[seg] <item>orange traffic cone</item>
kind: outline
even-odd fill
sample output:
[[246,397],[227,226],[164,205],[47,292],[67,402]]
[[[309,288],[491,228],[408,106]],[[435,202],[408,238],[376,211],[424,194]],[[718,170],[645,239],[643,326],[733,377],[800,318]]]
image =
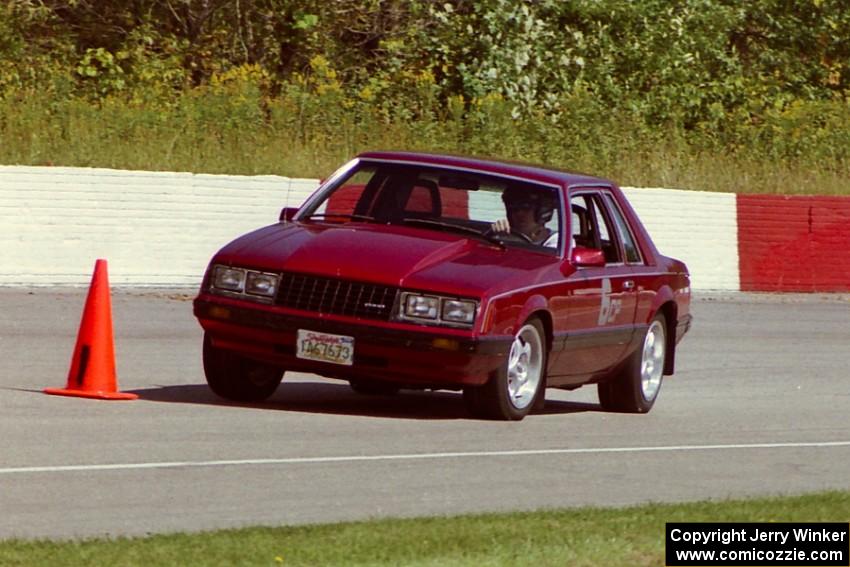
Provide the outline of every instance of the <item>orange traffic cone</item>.
[[107,260],[97,259],[80,326],[76,344],[65,389],[48,388],[43,391],[49,394],[113,400],[129,400],[138,398],[136,394],[117,392],[110,293],[107,272]]

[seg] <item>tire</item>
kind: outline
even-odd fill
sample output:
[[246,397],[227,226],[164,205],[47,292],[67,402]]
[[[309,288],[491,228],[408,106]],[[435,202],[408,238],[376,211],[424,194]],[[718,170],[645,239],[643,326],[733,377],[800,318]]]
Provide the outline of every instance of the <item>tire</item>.
[[283,378],[284,370],[278,367],[253,360],[242,356],[230,351],[213,346],[209,336],[205,334],[203,346],[203,366],[208,385],[215,394],[227,400],[243,402],[253,402],[262,401],[270,397],[275,391]]
[[519,330],[515,336],[509,353],[504,362],[483,386],[465,388],[463,394],[465,402],[470,413],[477,417],[504,420],[521,420],[533,410],[542,408],[545,392],[546,368],[547,357],[545,331],[539,319],[531,317]]
[[349,381],[351,389],[355,392],[362,395],[377,396],[392,396],[398,394],[400,388],[392,384],[371,380],[353,379]]
[[662,382],[667,345],[666,321],[662,314],[657,314],[652,321],[639,348],[632,354],[621,373],[612,380],[598,384],[598,393],[601,406],[604,410],[628,413],[646,413],[651,410],[659,394]]

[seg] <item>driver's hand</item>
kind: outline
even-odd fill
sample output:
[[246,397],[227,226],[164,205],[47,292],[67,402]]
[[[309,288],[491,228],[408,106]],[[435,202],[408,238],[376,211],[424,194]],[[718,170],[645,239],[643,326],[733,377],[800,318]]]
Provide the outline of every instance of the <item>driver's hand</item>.
[[507,234],[510,233],[510,225],[507,219],[499,219],[491,225],[491,230],[496,233],[503,233]]

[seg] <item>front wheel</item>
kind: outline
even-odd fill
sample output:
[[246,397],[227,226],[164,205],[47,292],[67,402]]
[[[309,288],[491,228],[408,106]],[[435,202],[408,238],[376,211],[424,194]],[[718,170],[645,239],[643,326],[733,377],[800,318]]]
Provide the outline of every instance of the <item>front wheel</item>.
[[484,386],[464,388],[464,399],[471,413],[479,417],[506,420],[521,420],[533,409],[540,406],[545,393],[545,377],[547,353],[544,340],[545,332],[539,319],[532,318],[523,325],[515,336],[508,355],[504,362]]
[[629,413],[645,413],[649,412],[658,396],[661,387],[666,354],[666,325],[664,316],[658,313],[652,321],[646,333],[641,347],[633,353],[622,373],[611,381],[598,384],[598,391],[600,403],[605,410]]
[[231,351],[213,346],[210,337],[205,334],[203,346],[203,365],[207,382],[213,392],[219,396],[228,400],[244,402],[255,402],[265,400],[273,394],[282,380],[284,372],[281,368],[249,359]]

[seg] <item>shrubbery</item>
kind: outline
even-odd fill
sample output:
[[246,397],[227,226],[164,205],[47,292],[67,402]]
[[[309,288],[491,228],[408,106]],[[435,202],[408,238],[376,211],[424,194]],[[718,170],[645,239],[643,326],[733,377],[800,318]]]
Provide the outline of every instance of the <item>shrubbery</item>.
[[843,0],[756,0],[745,4],[719,0],[662,1],[400,0],[169,0],[106,1],[0,0],[0,162],[322,176],[352,153],[371,148],[426,149],[521,159],[606,174],[626,184],[681,186],[735,191],[846,193],[850,156],[850,6]]

